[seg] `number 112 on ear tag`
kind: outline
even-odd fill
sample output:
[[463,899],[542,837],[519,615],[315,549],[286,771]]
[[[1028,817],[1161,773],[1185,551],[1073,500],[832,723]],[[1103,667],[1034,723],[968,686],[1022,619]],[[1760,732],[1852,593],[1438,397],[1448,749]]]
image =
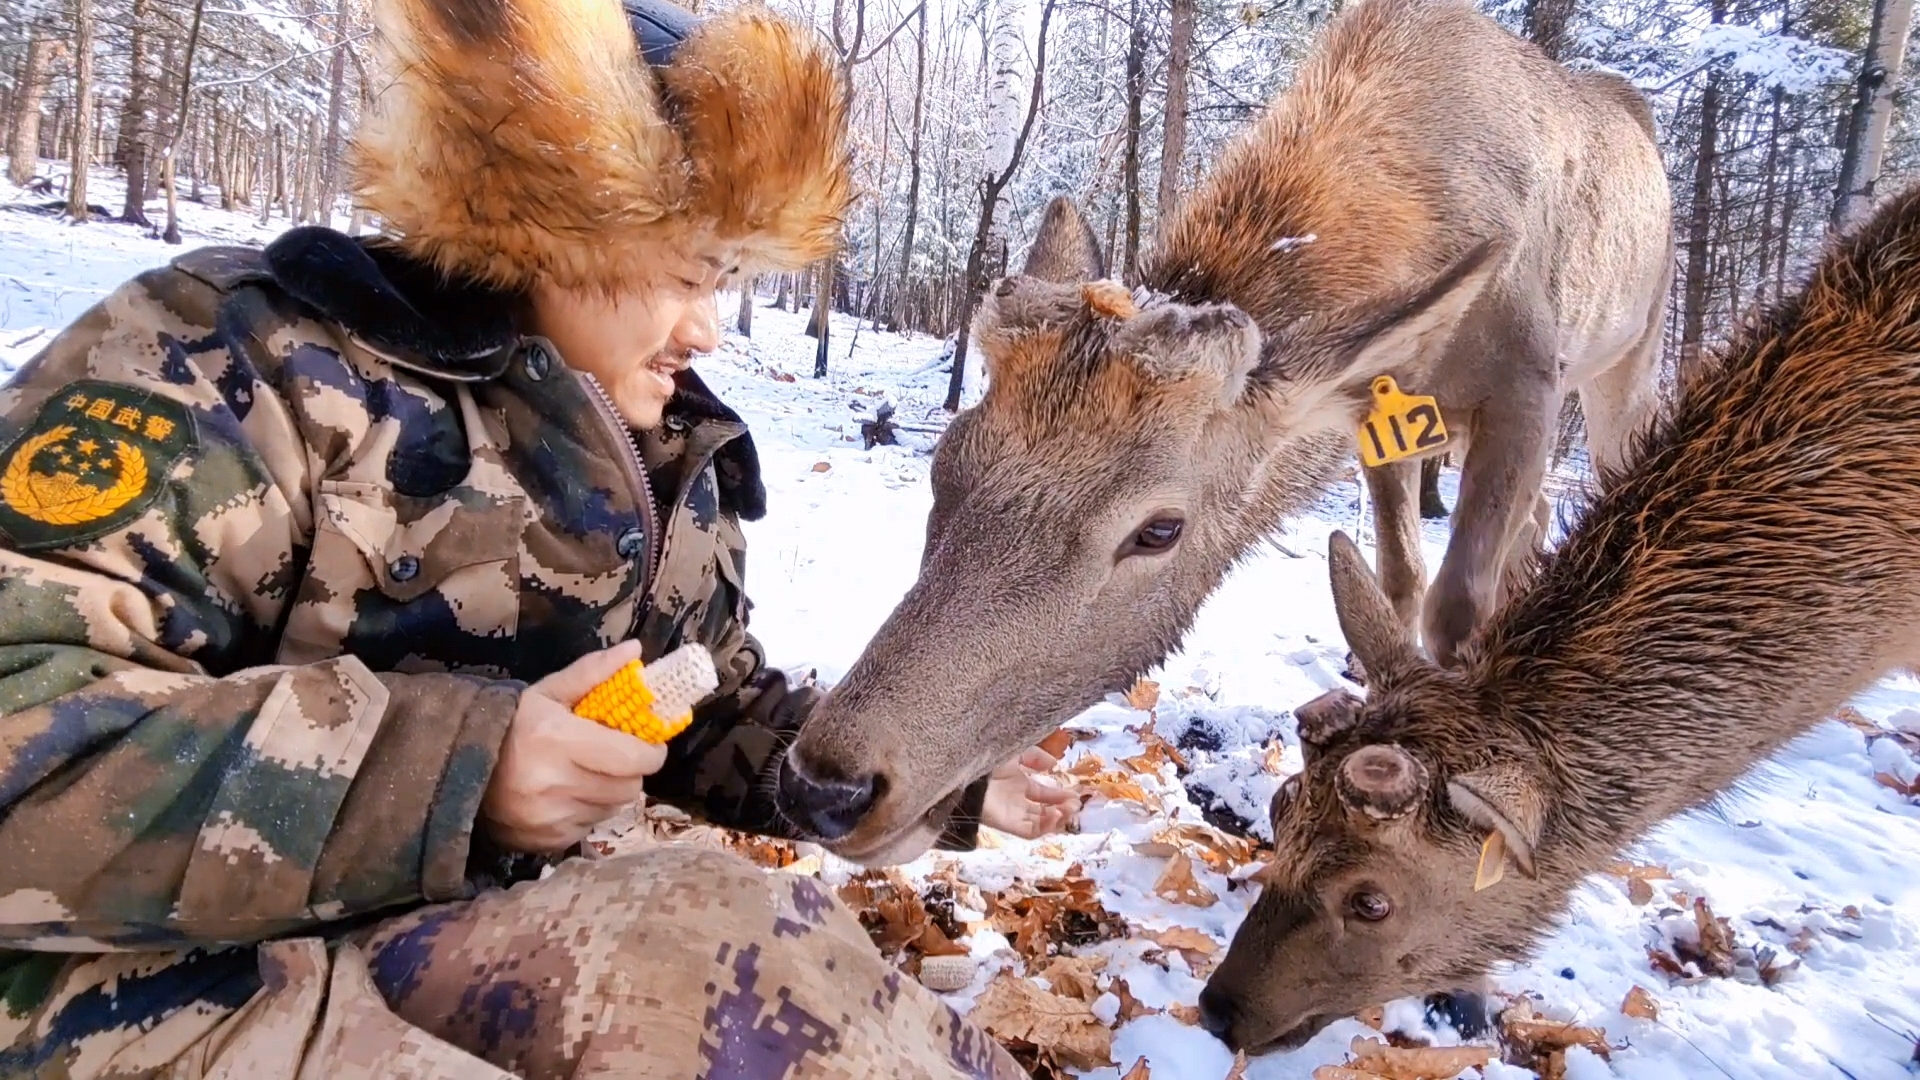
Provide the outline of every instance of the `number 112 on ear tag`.
[[1392,376],[1381,375],[1372,382],[1373,407],[1357,434],[1362,463],[1367,467],[1379,466],[1433,450],[1446,444],[1448,435],[1435,398],[1423,395],[1410,395],[1401,391]]

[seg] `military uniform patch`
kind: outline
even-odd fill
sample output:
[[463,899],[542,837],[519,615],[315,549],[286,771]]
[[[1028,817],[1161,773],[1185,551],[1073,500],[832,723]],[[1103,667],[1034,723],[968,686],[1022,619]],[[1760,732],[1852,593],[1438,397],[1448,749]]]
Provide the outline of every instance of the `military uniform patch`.
[[137,518],[161,491],[175,463],[196,441],[193,415],[183,404],[132,386],[82,379],[47,400],[29,425],[0,456],[0,530],[22,551],[62,546],[103,536]]

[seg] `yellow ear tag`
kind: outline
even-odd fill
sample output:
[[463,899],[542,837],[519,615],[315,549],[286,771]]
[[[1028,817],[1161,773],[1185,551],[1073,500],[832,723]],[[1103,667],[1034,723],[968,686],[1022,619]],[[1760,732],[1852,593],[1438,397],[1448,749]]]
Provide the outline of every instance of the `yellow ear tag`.
[[1507,851],[1503,836],[1497,829],[1487,835],[1483,845],[1472,891],[1479,892],[1496,884],[1504,878]]
[[1364,466],[1378,466],[1434,450],[1445,445],[1449,437],[1435,398],[1431,396],[1405,394],[1391,376],[1381,375],[1372,382],[1373,408],[1357,432],[1360,454]]

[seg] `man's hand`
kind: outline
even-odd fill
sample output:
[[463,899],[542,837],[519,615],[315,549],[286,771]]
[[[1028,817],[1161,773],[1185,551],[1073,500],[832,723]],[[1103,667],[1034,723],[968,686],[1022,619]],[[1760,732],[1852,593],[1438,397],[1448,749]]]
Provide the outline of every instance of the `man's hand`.
[[1079,793],[1070,787],[1060,787],[1040,777],[1057,765],[1057,758],[1035,746],[1027,750],[1018,758],[998,768],[991,774],[981,812],[982,824],[1027,840],[1064,830],[1076,817],[1080,801]]
[[494,841],[510,850],[539,853],[561,851],[582,840],[594,827],[643,796],[643,778],[657,771],[667,758],[665,749],[574,715],[572,708],[589,690],[641,655],[640,643],[630,640],[583,658],[528,687],[522,694],[480,809],[480,820]]

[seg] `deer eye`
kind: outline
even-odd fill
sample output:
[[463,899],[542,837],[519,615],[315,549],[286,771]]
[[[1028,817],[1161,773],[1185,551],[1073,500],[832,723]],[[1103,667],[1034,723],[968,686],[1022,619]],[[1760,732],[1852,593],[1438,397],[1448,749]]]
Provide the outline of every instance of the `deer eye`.
[[1141,526],[1120,552],[1121,557],[1159,553],[1172,548],[1181,537],[1184,527],[1184,518],[1168,515],[1154,518]]
[[1378,892],[1367,890],[1360,890],[1352,894],[1348,900],[1348,907],[1356,917],[1369,922],[1378,922],[1387,918],[1392,912],[1392,905],[1386,896]]

